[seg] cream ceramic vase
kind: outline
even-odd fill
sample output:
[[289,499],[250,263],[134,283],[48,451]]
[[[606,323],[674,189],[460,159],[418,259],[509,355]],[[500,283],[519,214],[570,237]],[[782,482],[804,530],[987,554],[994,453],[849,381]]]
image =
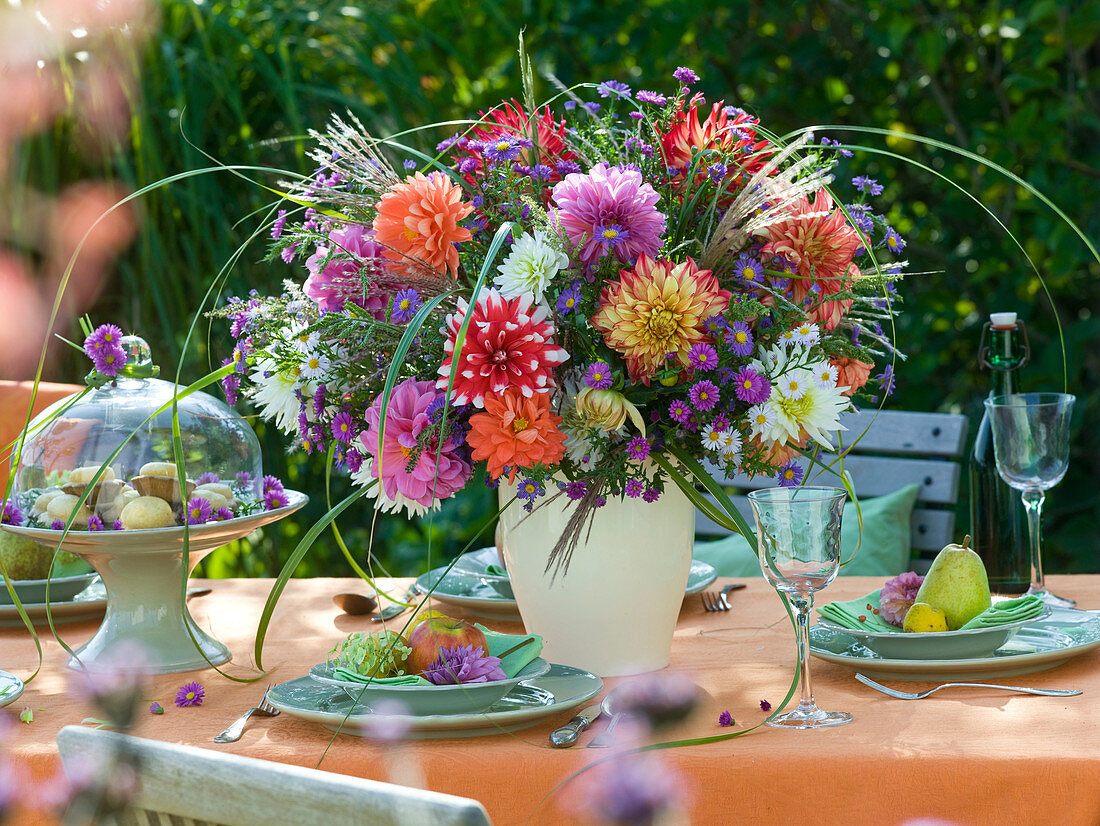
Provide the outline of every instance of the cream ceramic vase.
[[[526,513],[517,501],[501,514],[498,540],[525,628],[544,637],[543,657],[554,663],[582,668],[604,677],[655,671],[668,665],[672,640],[691,565],[694,530],[694,506],[671,482],[657,502],[609,497],[606,505],[597,510],[589,532],[586,525],[566,573],[545,570],[550,551],[576,506],[563,495]],[[502,506],[514,496],[515,488],[504,483],[499,493]]]

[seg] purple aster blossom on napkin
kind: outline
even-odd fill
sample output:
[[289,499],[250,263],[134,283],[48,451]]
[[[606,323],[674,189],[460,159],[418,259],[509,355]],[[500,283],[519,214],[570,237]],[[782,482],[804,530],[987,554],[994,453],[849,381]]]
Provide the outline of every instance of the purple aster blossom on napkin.
[[445,685],[465,683],[480,683],[506,679],[506,675],[501,667],[499,658],[485,654],[481,646],[467,645],[441,649],[441,657],[433,662],[422,672],[422,676],[434,685]]
[[150,704],[149,709],[150,713],[155,715],[159,715],[164,714],[164,708],[157,702],[155,701]]
[[202,705],[205,695],[205,689],[199,682],[188,682],[179,688],[175,700],[175,705],[181,708],[185,707]]
[[727,709],[719,715],[718,725],[722,727],[729,727],[734,725],[734,720],[731,714]]

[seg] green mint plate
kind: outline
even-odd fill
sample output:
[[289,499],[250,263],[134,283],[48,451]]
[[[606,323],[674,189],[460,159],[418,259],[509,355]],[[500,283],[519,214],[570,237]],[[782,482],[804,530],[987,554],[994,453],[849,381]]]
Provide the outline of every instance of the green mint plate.
[[483,712],[468,714],[403,715],[396,718],[375,715],[369,706],[356,702],[343,687],[327,684],[306,676],[275,685],[267,695],[271,703],[287,715],[320,724],[333,731],[356,736],[371,736],[373,722],[395,722],[403,731],[406,739],[428,739],[491,735],[523,729],[577,707],[599,694],[604,683],[597,675],[572,667],[552,663],[543,675],[519,684]]
[[[23,608],[34,625],[43,625],[48,623],[48,617],[55,623],[69,623],[97,619],[103,615],[107,605],[106,589],[98,578],[94,578],[90,585],[70,599],[58,602],[51,585],[50,600],[49,606],[44,602],[23,602]],[[0,627],[13,627],[22,626],[23,622],[14,603],[0,603]]]
[[1040,621],[1050,614],[1049,607],[1041,616],[988,628],[923,633],[887,632],[848,628],[837,625],[824,618],[819,618],[819,625],[837,631],[859,640],[868,648],[885,659],[931,660],[968,659],[986,657],[1007,643],[1023,626]]
[[[70,601],[90,584],[98,578],[98,574],[93,571],[84,574],[47,579],[27,580],[13,580],[12,585],[22,605],[45,603],[47,598],[47,584],[49,588],[49,602],[54,603]],[[15,605],[1,575],[0,575],[0,605]]]
[[871,648],[852,631],[818,624],[810,629],[810,652],[815,658],[857,670],[871,677],[907,681],[944,681],[996,679],[1042,671],[1061,665],[1071,659],[1100,647],[1100,612],[1054,607],[1046,617],[1025,622],[1005,644],[985,656],[950,659],[922,659],[885,657]]
[[378,683],[364,683],[334,677],[332,663],[323,663],[312,667],[308,675],[317,681],[339,688],[359,703],[369,705],[382,701],[403,703],[410,715],[433,715],[470,714],[484,711],[505,696],[520,683],[537,678],[549,670],[550,664],[540,657],[527,664],[515,677],[490,682],[449,685],[389,685]]
[[22,695],[24,688],[23,682],[18,678],[8,672],[0,670],[0,708],[8,705],[16,700]]
[[[492,618],[515,620],[519,617],[518,605],[511,592],[511,585],[508,576],[497,576],[487,573],[488,564],[501,562],[495,546],[465,553],[457,559],[449,571],[443,566],[420,576],[416,582],[421,593],[425,593],[435,587],[431,597],[441,603],[454,605],[477,615]],[[692,560],[684,596],[701,592],[718,578],[713,566],[699,560]]]

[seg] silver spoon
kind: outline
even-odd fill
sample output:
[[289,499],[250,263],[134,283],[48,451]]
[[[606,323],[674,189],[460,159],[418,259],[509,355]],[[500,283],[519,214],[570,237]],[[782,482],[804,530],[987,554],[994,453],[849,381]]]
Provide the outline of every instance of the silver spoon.
[[334,604],[343,612],[353,616],[370,614],[377,609],[377,601],[373,598],[362,594],[349,592],[335,594],[332,599]]

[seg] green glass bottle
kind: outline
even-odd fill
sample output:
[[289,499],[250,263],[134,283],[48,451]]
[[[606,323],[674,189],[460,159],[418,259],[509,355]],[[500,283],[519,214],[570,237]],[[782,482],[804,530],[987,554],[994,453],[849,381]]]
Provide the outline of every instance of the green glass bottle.
[[[1030,583],[1030,563],[1027,520],[1020,493],[1007,485],[997,473],[990,420],[984,410],[969,462],[970,513],[973,547],[983,560],[988,576],[991,591],[996,594],[1017,595],[1026,592]],[[1020,393],[1019,371],[1029,360],[1030,352],[1025,328],[1014,313],[993,313],[983,328],[979,354],[980,368],[989,371],[992,378],[990,396]]]

